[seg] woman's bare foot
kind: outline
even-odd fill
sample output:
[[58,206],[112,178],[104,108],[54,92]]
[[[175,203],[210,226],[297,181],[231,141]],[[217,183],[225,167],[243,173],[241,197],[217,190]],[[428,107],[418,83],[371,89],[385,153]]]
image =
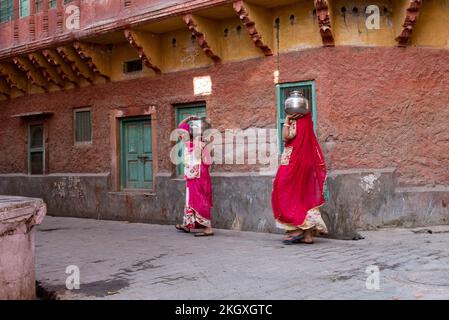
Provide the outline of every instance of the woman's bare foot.
[[302,243],[311,244],[314,242],[313,237],[313,235],[312,230],[306,230],[304,233],[304,237],[301,241]]
[[196,237],[213,236],[214,234],[214,233],[213,229],[209,227],[210,228],[206,228],[201,232],[195,234],[195,238]]

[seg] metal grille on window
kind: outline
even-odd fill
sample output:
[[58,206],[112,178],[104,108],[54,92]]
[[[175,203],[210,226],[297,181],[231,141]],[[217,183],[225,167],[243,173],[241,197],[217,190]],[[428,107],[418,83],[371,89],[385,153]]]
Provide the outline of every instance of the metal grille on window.
[[85,110],[87,111],[76,111],[75,114],[75,127],[76,125],[75,134],[75,142],[79,143],[80,142],[91,142],[92,138],[91,114],[90,110]]

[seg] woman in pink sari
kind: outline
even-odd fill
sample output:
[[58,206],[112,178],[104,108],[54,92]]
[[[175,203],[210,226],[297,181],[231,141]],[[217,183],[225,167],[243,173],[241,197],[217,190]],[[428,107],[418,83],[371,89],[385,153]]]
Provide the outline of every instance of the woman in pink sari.
[[211,181],[209,170],[211,162],[210,156],[205,147],[205,143],[200,136],[194,138],[190,133],[190,127],[189,122],[193,120],[200,120],[196,117],[192,116],[183,120],[180,124],[178,128],[184,131],[183,136],[183,140],[185,144],[184,153],[184,178],[186,181],[186,200],[184,210],[183,225],[177,224],[175,228],[186,233],[190,233],[191,229],[203,229],[203,231],[195,234],[196,237],[205,236],[210,236],[214,235],[211,223],[212,194]]
[[283,139],[285,146],[280,165],[274,183],[272,198],[272,207],[277,226],[285,230],[286,234],[284,241],[285,244],[303,243],[312,244],[314,235],[327,234],[327,228],[321,217],[319,209],[325,202],[323,192],[326,175],[326,166],[321,149],[317,141],[314,131],[311,113],[310,112],[304,116],[287,116],[282,132]]

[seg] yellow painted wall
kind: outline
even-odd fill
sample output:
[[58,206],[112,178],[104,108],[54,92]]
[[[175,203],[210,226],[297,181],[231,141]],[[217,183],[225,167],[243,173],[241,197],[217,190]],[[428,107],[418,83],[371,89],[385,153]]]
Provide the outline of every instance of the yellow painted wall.
[[412,45],[420,46],[441,47],[449,47],[449,0],[425,0],[423,3],[417,25],[415,27],[412,34]]
[[212,50],[215,55],[222,57],[222,36],[219,24],[214,20],[208,19],[200,16],[194,15],[194,20],[200,32],[204,34],[206,41],[208,45]]
[[[322,39],[320,35],[318,23],[316,16],[313,14],[314,8],[313,1],[301,0],[294,4],[275,8],[272,11],[272,19],[271,17],[272,26],[274,26],[276,18],[280,18],[279,46],[280,52],[292,51],[306,48],[322,46]],[[273,27],[273,52],[277,53],[277,30]],[[291,14],[295,16],[295,18],[292,25],[290,19]]]
[[126,74],[123,73],[123,68],[124,62],[139,59],[137,51],[127,43],[121,44],[113,47],[111,62],[112,60],[111,69],[111,81],[117,81],[124,80],[144,76],[154,76],[154,72],[150,69],[148,69],[144,64],[143,71]]
[[[332,0],[333,20],[333,31],[336,45],[348,45],[371,46],[394,46],[396,43],[394,39],[397,36],[394,24],[393,0],[361,0],[357,1],[337,0]],[[365,12],[367,5],[378,5],[381,14],[380,23],[380,29],[373,29],[371,30],[366,27],[367,14]],[[343,15],[341,8],[346,7],[346,13]],[[356,7],[359,13],[354,13],[352,9]],[[387,14],[383,12],[385,6],[388,10]]]
[[[221,38],[221,42],[222,56],[223,61],[234,61],[241,60],[258,57],[262,57],[263,55],[262,51],[256,47],[254,43],[251,39],[246,28],[240,21],[237,17],[220,21]],[[228,29],[227,37],[225,37],[224,29]],[[240,32],[236,31],[238,26],[242,27],[241,28]]]
[[[161,37],[161,45],[163,66],[162,69],[165,72],[170,72],[207,66],[213,64],[212,60],[205,55],[198,44],[196,39],[192,39],[192,35],[186,25],[186,30],[179,30],[162,34]],[[172,45],[172,39],[176,39],[176,47]]]

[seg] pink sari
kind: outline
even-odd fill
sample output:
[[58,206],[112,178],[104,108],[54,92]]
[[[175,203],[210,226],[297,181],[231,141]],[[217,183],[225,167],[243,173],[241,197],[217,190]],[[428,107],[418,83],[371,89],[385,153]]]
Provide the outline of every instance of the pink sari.
[[318,208],[324,204],[325,200],[323,192],[326,175],[326,166],[324,158],[313,129],[313,125],[311,113],[304,117],[292,122],[288,132],[291,139],[286,142],[285,147],[280,166],[274,181],[272,196],[272,205],[274,216],[279,227],[289,231],[298,229],[305,230],[312,229],[318,233],[327,234],[327,229],[320,215]]
[[[211,209],[213,205],[211,181],[209,170],[211,162],[210,156],[202,141],[200,148],[201,154],[199,158],[195,161],[195,150],[193,142],[190,141],[185,144],[184,178],[186,181],[186,200],[184,210],[183,226],[192,229],[211,227]],[[189,124],[179,125],[179,128],[189,131]]]

